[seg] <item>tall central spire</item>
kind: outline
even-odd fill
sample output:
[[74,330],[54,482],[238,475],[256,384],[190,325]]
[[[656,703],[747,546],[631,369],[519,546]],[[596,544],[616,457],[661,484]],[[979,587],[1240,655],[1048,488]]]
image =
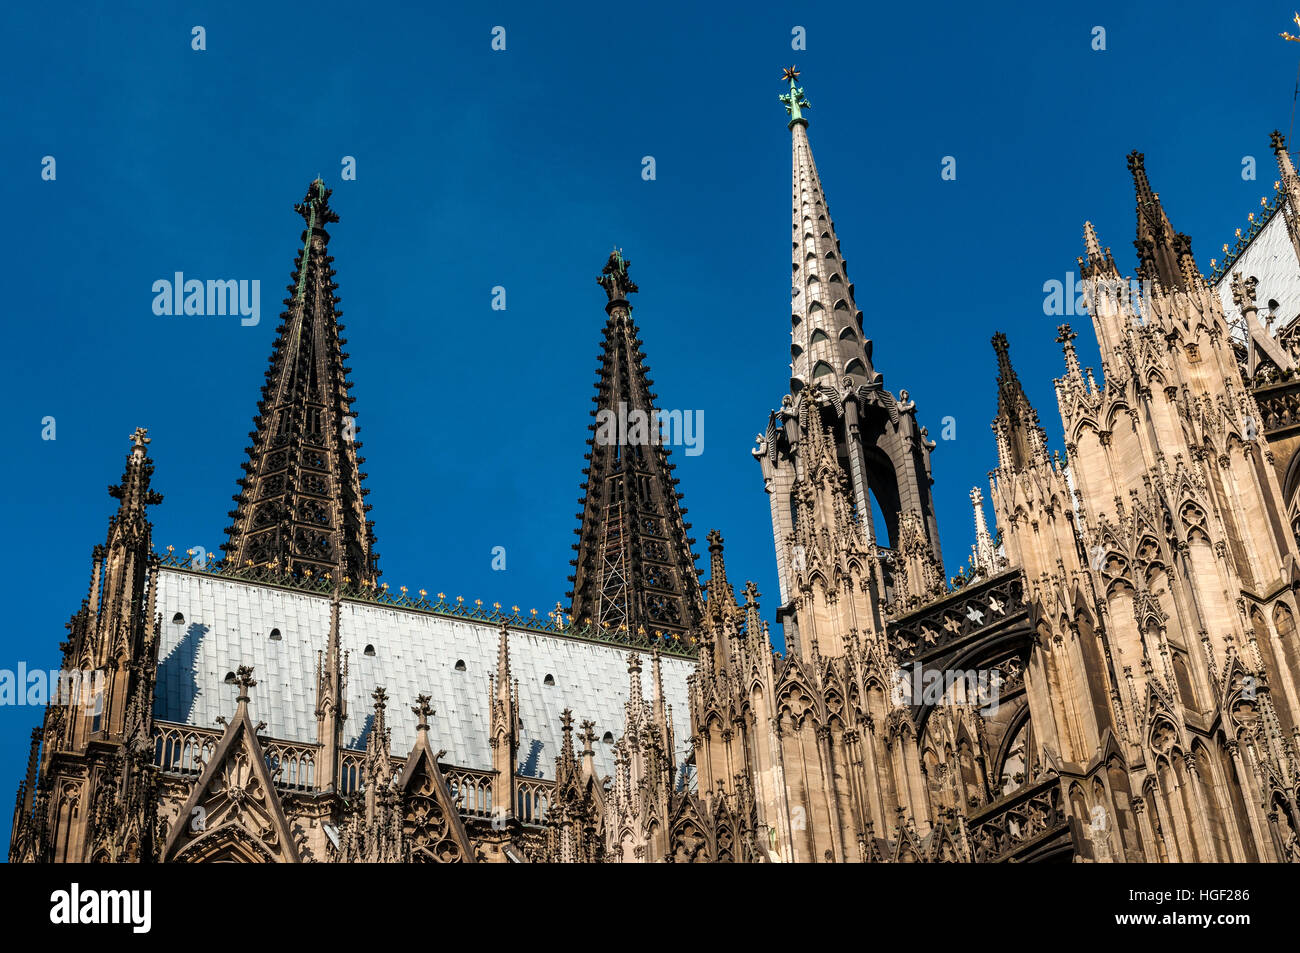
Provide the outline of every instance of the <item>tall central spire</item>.
[[[915,419],[916,406],[904,390],[896,397],[884,388],[884,378],[873,365],[872,342],[865,337],[863,313],[858,309],[808,137],[805,110],[812,107],[798,82],[799,72],[793,65],[783,72],[788,91],[779,97],[788,116],[792,155],[792,238],[790,379],[780,412],[774,412],[754,454],[760,461],[771,506],[783,606],[791,599],[794,567],[801,557],[793,543],[792,493],[813,464],[801,444],[815,424],[831,431],[834,461],[844,470],[853,503],[850,518],[861,525],[865,539],[886,547],[897,544],[903,513],[915,513],[928,545],[938,554],[938,534],[930,488],[929,453],[933,445]],[[872,515],[874,501],[885,524],[877,525]]]
[[614,250],[598,279],[609,299],[599,374],[585,477],[575,575],[571,576],[572,620],[579,625],[593,624],[649,639],[655,631],[682,636],[700,622],[704,605],[690,537],[667,448],[661,438],[655,399],[627,296],[639,290],[628,274],[629,262]]
[[852,375],[856,384],[871,384],[877,377],[871,362],[871,344],[862,336],[862,316],[854,301],[854,287],[850,284],[807,134],[808,120],[802,115],[802,108],[811,108],[802,88],[796,85],[799,72],[793,67],[786,68],[784,77],[789,83],[789,92],[780,98],[790,116],[789,125],[792,135],[792,331],[791,358],[792,390],[826,378],[834,385],[842,375]]
[[231,566],[273,566],[297,576],[329,574],[372,586],[379,576],[371,521],[367,521],[360,465],[358,431],[351,405],[341,325],[326,226],[340,219],[328,205],[331,193],[319,178],[312,182],[303,201],[294,207],[307,223],[291,286],[263,389],[245,470],[224,549]]

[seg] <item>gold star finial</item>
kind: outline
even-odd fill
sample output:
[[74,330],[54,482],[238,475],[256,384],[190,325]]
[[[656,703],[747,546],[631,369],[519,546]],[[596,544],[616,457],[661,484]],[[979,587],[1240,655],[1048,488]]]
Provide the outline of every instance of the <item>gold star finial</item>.
[[793,65],[783,69],[783,80],[787,82],[797,82],[800,71]]
[[[1293,36],[1287,32],[1283,32],[1278,35],[1286,41],[1300,42],[1300,36]],[[1296,13],[1293,18],[1293,22],[1300,28],[1300,13]]]

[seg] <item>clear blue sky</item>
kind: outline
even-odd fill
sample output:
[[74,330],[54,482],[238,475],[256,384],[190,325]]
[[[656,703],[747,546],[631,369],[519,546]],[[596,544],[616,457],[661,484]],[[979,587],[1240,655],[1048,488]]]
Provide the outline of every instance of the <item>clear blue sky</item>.
[[[291,207],[320,172],[342,220],[331,231],[385,581],[544,611],[564,596],[605,295],[594,280],[613,244],[623,247],[642,292],[633,301],[662,406],[705,411],[704,454],[674,454],[701,553],[707,528],[724,532],[731,579],[757,581],[769,619],[777,591],[767,504],[749,448],[787,387],[790,157],[779,70],[797,62],[810,102],[810,136],[876,358],[889,389],[908,388],[933,436],[952,415],[957,433],[933,454],[941,535],[950,573],[965,559],[973,535],[967,494],[993,466],[994,361],[988,338],[1001,328],[1056,449],[1062,446],[1050,379],[1062,368],[1053,317],[1043,315],[1043,283],[1074,269],[1086,217],[1131,273],[1135,214],[1125,154],[1137,147],[1177,229],[1190,233],[1202,268],[1273,185],[1269,130],[1289,127],[1298,47],[1279,40],[1293,9],[1280,4],[1079,5],[743,4],[719,11],[692,4],[477,5],[472,14],[410,3],[4,5],[0,116],[5,298],[6,521],[0,560],[10,603],[0,635],[0,668],[55,666],[64,624],[87,592],[91,548],[103,538],[132,428],[148,426],[163,505],[154,510],[155,545],[219,547],[302,223]],[[234,318],[155,317],[151,283],[178,270],[191,277],[261,279],[263,321],[250,329]],[[11,803],[39,709],[3,706],[0,710],[0,833],[7,846]],[[1075,319],[1084,364],[1096,353],[1089,326]],[[339,182],[342,156],[356,156],[358,180]],[[1244,155],[1258,158],[1259,182],[1242,181]],[[791,51],[793,26],[807,27],[807,52]],[[491,570],[491,547],[507,547],[507,571]],[[507,311],[490,310],[492,287],[507,288]],[[191,50],[192,26],[206,27],[206,52]],[[940,179],[943,156],[957,158],[957,180]],[[41,181],[44,155],[57,158],[57,180]],[[57,418],[57,440],[41,440],[43,417]],[[495,25],[506,27],[506,52],[490,49]],[[1106,27],[1106,51],[1091,50],[1093,26]],[[656,157],[657,180],[640,178],[644,155]]]

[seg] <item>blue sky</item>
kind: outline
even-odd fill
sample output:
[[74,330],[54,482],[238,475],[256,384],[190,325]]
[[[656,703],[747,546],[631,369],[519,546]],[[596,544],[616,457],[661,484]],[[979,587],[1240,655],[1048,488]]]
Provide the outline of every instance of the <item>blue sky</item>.
[[[1276,4],[1080,5],[993,10],[977,5],[746,4],[710,11],[691,4],[476,5],[472,14],[409,5],[317,4],[114,4],[3,9],[0,112],[5,288],[6,540],[0,558],[10,597],[0,641],[0,668],[55,666],[64,624],[87,592],[91,548],[103,539],[132,429],[148,426],[163,505],[154,510],[155,545],[218,549],[302,224],[291,208],[318,172],[335,191],[332,240],[385,581],[545,611],[564,595],[605,296],[594,280],[613,245],[622,246],[642,291],[633,302],[662,406],[704,412],[704,453],[674,456],[701,553],[708,527],[725,534],[731,579],[757,581],[769,619],[777,591],[767,504],[749,448],[788,386],[789,140],[779,70],[797,62],[809,100],[810,136],[879,369],[891,390],[908,389],[933,437],[952,415],[957,433],[932,456],[941,536],[950,573],[966,558],[972,534],[968,493],[993,466],[994,361],[988,338],[1001,329],[1055,448],[1062,446],[1050,380],[1062,368],[1054,316],[1043,315],[1043,283],[1073,271],[1086,218],[1131,273],[1135,214],[1125,154],[1139,148],[1176,228],[1189,233],[1203,269],[1273,185],[1269,130],[1289,127],[1299,47],[1280,40],[1293,8]],[[263,321],[153,315],[151,284],[179,270],[191,277],[260,279]],[[0,706],[0,797],[16,790],[38,708]],[[1089,326],[1074,319],[1085,365],[1096,353]],[[339,181],[342,156],[357,158],[357,180]],[[1258,159],[1259,181],[1242,180],[1242,157]],[[507,310],[490,310],[492,287],[507,288]],[[792,27],[806,27],[807,51],[791,51]],[[507,570],[492,571],[492,547],[507,547]],[[206,51],[191,50],[192,26],[206,28]],[[492,27],[506,27],[506,51],[491,50]],[[956,157],[957,179],[940,179],[942,157]],[[45,155],[56,157],[57,179],[40,178]],[[45,416],[56,418],[57,440],[40,439]],[[655,157],[657,178],[642,180],[642,157]],[[1106,51],[1091,49],[1096,25],[1106,28]]]

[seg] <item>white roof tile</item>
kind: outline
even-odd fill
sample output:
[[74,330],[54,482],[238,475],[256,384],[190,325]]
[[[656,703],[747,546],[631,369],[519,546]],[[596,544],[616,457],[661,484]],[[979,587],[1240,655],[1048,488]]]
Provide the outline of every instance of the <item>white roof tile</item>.
[[[235,688],[223,680],[240,665],[252,665],[258,684],[252,691],[250,709],[273,739],[316,743],[315,678],[318,654],[326,649],[331,605],[325,595],[295,592],[219,577],[164,569],[159,571],[157,608],[163,619],[154,715],[163,720],[211,728],[219,715],[230,717],[235,707]],[[387,690],[394,755],[405,756],[414,744],[416,719],[409,709],[420,692],[431,695],[436,712],[431,721],[431,738],[452,765],[491,770],[488,736],[488,678],[495,672],[499,637],[496,625],[417,611],[344,601],[339,611],[342,648],[349,653],[348,716],[343,741],[350,748],[362,748],[373,708],[372,693],[379,684]],[[552,779],[561,741],[560,715],[565,707],[573,709],[576,723],[589,718],[596,723],[596,761],[601,774],[613,773],[612,746],[599,741],[606,731],[621,736],[629,681],[626,648],[513,628],[510,635],[511,670],[519,685],[521,730],[520,773]],[[690,752],[686,682],[694,662],[666,656],[661,660],[666,701],[672,705],[679,766]],[[650,660],[643,651],[643,691],[651,698]],[[282,640],[270,640],[271,628],[279,628]],[[178,611],[185,617],[182,625],[170,621]],[[547,674],[554,676],[555,686],[543,685]],[[374,645],[374,657],[364,655],[366,645]],[[464,660],[466,671],[455,671],[456,661]]]

